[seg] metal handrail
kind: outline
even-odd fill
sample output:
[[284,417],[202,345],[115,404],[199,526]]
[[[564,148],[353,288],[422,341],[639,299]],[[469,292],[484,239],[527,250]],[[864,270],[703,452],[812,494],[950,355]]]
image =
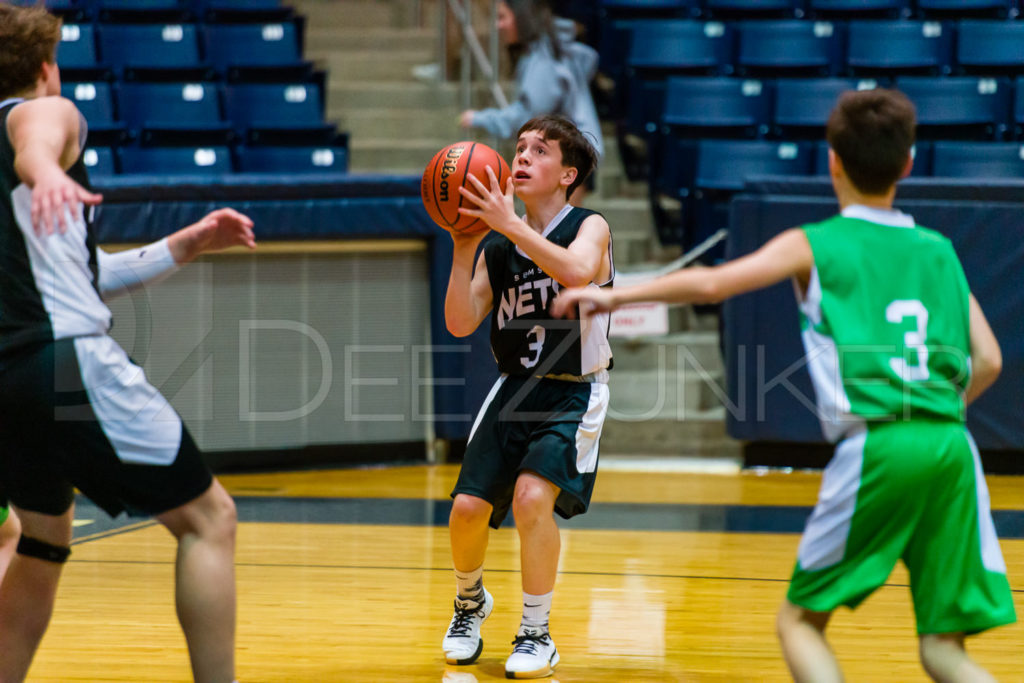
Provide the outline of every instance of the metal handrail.
[[[471,98],[472,66],[474,62],[482,75],[487,81],[492,96],[499,107],[508,107],[508,101],[498,82],[499,43],[496,25],[497,13],[497,0],[491,1],[491,18],[489,26],[490,59],[478,39],[472,25],[472,8],[469,0],[447,0],[448,9],[453,15],[460,26],[463,37],[461,79],[461,95],[464,109],[468,109],[472,107]],[[448,77],[445,49],[447,25],[445,11],[440,11],[439,16],[439,61],[443,79]]]

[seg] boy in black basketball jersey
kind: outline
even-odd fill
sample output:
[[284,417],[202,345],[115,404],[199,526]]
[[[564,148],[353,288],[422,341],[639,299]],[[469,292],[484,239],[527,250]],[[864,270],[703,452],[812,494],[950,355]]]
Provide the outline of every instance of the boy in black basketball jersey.
[[[482,572],[490,525],[497,529],[511,506],[521,544],[523,619],[505,667],[508,678],[535,678],[549,675],[560,658],[547,628],[561,545],[554,511],[567,518],[587,510],[596,475],[599,439],[608,404],[607,371],[611,364],[607,316],[573,321],[556,320],[547,311],[560,287],[610,285],[614,275],[610,230],[602,215],[568,205],[568,197],[587,177],[597,163],[594,148],[567,118],[543,115],[525,123],[519,131],[509,184],[503,189],[489,167],[489,187],[470,176],[474,189],[459,188],[468,201],[459,212],[481,218],[497,233],[487,240],[474,269],[474,256],[485,234],[453,234],[454,255],[445,308],[447,328],[456,336],[468,336],[491,311],[491,344],[501,375],[483,404],[473,426],[455,491],[449,529],[457,584],[456,608],[443,644],[448,664],[474,663],[482,649],[480,627],[493,608],[493,599],[483,586]],[[513,191],[527,209],[522,219],[514,214]]]
[[111,314],[103,300],[162,277],[204,252],[236,245],[255,246],[250,219],[230,209],[221,209],[151,245],[111,255],[97,248],[89,208],[103,199],[91,192],[83,158],[87,124],[72,102],[60,96],[60,73],[54,56],[61,33],[60,21],[41,7],[24,8],[1,4],[0,9],[0,417],[0,503],[10,499],[22,529],[16,553],[0,583],[0,681],[23,681],[52,613],[62,567],[70,552],[75,487],[114,517],[121,511],[156,517],[177,539],[175,606],[187,643],[196,681],[227,683],[234,679],[235,586],[233,564],[236,516],[233,500],[211,474],[177,414],[110,336]]

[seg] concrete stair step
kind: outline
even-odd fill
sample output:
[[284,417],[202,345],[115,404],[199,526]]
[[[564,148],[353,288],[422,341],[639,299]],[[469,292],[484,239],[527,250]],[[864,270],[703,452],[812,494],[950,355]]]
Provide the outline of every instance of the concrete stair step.
[[408,109],[381,109],[364,107],[359,109],[347,108],[341,112],[329,111],[329,118],[339,121],[339,125],[354,137],[394,138],[398,147],[404,146],[404,141],[415,138],[429,138],[442,136],[454,142],[464,134],[457,121],[457,113],[447,108],[436,108],[424,110]]
[[718,331],[686,331],[655,337],[644,337],[628,339],[612,338],[611,344],[615,360],[615,371],[644,371],[653,369],[664,370],[676,370],[682,368],[699,374],[703,372],[715,377],[720,377],[723,370]]
[[[327,110],[354,110],[364,108],[412,109],[422,111],[444,107],[456,112],[461,111],[461,104],[458,84],[452,83],[423,83],[415,80],[374,82],[370,81],[347,81],[330,76],[327,92]],[[486,86],[478,84],[472,87],[480,98],[486,96]]]
[[407,173],[422,173],[426,165],[435,153],[454,140],[446,137],[434,137],[403,140],[363,137],[356,136],[351,139],[349,144],[350,158],[350,168],[355,172],[378,173],[382,172]]
[[724,393],[722,373],[700,372],[688,369],[668,369],[656,367],[648,370],[620,371],[616,369],[610,373],[609,386],[610,395],[609,416],[622,421],[647,421],[657,419],[684,421],[690,416],[721,405],[720,393]]
[[601,438],[601,455],[645,456],[654,455],[677,456],[692,456],[737,459],[742,455],[742,444],[727,435],[724,422],[725,414],[724,409],[717,408],[690,415],[686,421],[656,419],[641,421],[623,421],[609,416],[604,425]]
[[389,49],[399,45],[403,51],[414,51],[425,54],[433,54],[437,47],[437,29],[433,27],[421,29],[402,29],[376,25],[368,27],[341,27],[309,24],[305,34],[305,48],[308,53],[326,54],[333,52],[345,53],[356,52],[371,53],[382,59],[387,58]]
[[394,3],[375,0],[293,0],[288,2],[296,12],[307,17],[307,27],[350,29],[358,27],[372,28],[398,26],[401,13]]
[[408,82],[413,80],[411,71],[413,66],[431,61],[434,57],[429,51],[399,48],[387,50],[386,57],[380,54],[361,52],[352,53],[335,50],[321,53],[317,53],[307,50],[307,58],[316,60],[328,70],[332,83],[394,81]]

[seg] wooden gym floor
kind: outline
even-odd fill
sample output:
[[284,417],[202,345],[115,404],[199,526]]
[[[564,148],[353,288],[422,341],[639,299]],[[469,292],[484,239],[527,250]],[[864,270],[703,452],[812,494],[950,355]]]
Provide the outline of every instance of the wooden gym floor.
[[[503,667],[520,614],[518,540],[511,526],[492,532],[484,580],[496,599],[496,610],[483,628],[485,647],[479,662],[469,667],[446,667],[439,645],[451,614],[453,590],[446,522],[457,466],[422,466],[226,476],[221,478],[238,501],[238,674],[240,681],[443,681],[465,683],[503,679]],[[788,681],[774,634],[774,614],[786,591],[802,523],[814,502],[820,475],[814,473],[748,472],[724,475],[607,470],[600,473],[591,512],[561,525],[563,548],[551,626],[562,660],[552,681],[570,682],[713,681]],[[53,621],[30,672],[29,681],[190,681],[186,650],[175,619],[172,594],[174,543],[165,529],[149,521],[111,520],[84,501],[77,511],[75,547],[62,582]],[[899,566],[886,585],[856,612],[838,612],[829,633],[849,681],[922,681],[905,571]],[[992,502],[1019,614],[1024,613],[1024,489],[1021,478],[989,477]],[[969,650],[1002,681],[1024,681],[1024,628],[1019,623],[969,639]]]

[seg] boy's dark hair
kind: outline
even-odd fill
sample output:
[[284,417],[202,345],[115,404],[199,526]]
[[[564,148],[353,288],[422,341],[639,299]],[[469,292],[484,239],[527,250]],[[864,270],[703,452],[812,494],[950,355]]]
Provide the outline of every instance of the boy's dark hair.
[[594,170],[597,164],[597,154],[594,146],[571,120],[561,115],[549,114],[533,118],[525,123],[519,130],[516,136],[517,140],[524,132],[537,130],[546,141],[558,141],[562,154],[562,164],[567,167],[575,167],[578,173],[573,183],[567,188],[566,195],[567,200],[577,187],[581,185]]
[[829,118],[826,129],[828,143],[839,158],[847,175],[856,189],[865,194],[874,195],[885,194],[901,177],[915,141],[916,111],[912,102],[900,91],[888,89],[875,89],[862,91],[848,91],[841,95]]
[[54,63],[57,45],[61,37],[61,20],[50,13],[43,6],[23,7],[0,3],[0,99],[20,94],[33,87],[39,75],[43,62]]

